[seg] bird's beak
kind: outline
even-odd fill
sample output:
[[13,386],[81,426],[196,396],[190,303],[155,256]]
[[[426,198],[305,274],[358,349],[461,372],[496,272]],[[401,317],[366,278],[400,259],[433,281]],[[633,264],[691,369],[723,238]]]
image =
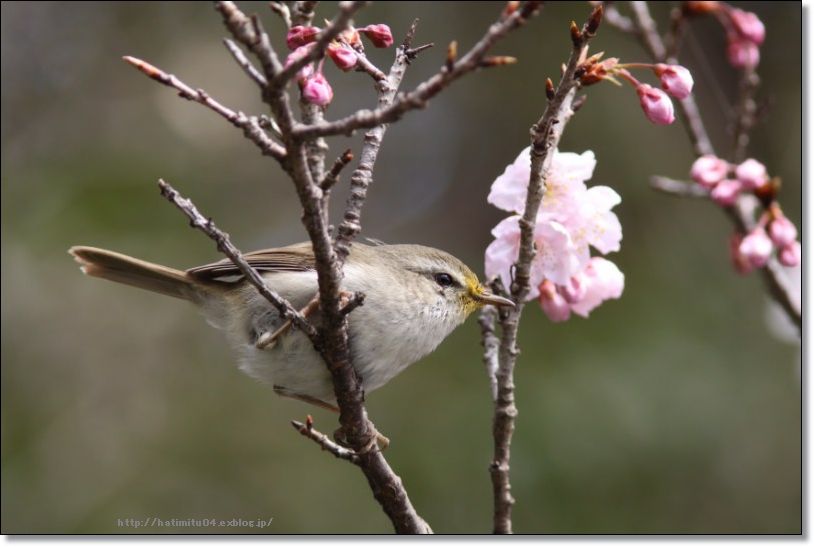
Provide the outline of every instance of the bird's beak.
[[491,304],[489,305],[500,306],[516,307],[515,303],[510,299],[494,294],[487,289],[481,288],[475,299],[480,303],[484,305]]

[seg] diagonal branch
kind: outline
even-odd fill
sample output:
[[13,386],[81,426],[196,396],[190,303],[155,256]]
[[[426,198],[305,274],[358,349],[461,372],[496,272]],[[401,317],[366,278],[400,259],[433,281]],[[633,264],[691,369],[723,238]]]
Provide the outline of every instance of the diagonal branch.
[[260,274],[246,261],[241,252],[232,244],[228,234],[218,229],[214,222],[200,213],[191,200],[183,197],[169,184],[163,180],[159,180],[161,195],[170,201],[190,219],[191,226],[203,232],[216,242],[218,250],[227,256],[241,272],[247,281],[251,283],[257,289],[259,293],[275,307],[284,318],[290,321],[307,335],[315,344],[319,343],[318,333],[302,314],[298,311],[286,300],[268,286]]
[[152,79],[167,86],[177,89],[180,97],[203,105],[221,116],[234,126],[242,130],[245,136],[260,148],[262,153],[280,160],[284,159],[286,155],[285,149],[279,144],[273,141],[262,129],[257,118],[247,116],[241,112],[235,112],[218,102],[202,89],[194,89],[183,82],[174,75],[168,74],[156,67],[135,57],[125,56],[124,60]]

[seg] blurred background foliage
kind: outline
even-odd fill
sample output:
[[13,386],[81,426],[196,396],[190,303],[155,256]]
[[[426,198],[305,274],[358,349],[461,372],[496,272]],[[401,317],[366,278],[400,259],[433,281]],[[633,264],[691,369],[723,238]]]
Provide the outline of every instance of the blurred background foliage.
[[[65,250],[76,243],[107,247],[168,265],[188,267],[219,258],[210,241],[189,229],[180,214],[159,197],[155,181],[163,176],[219,222],[245,251],[305,240],[294,191],[279,169],[217,116],[143,77],[120,61],[121,54],[138,55],[246,112],[263,112],[256,91],[220,44],[225,31],[213,9],[202,3],[96,3],[2,2],[2,527],[4,532],[132,532],[116,525],[120,518],[274,518],[269,533],[390,532],[390,527],[358,470],[323,453],[293,432],[288,422],[312,412],[323,431],[333,430],[335,416],[282,398],[237,371],[230,349],[190,307],[182,302],[83,277]],[[680,122],[664,129],[646,122],[632,89],[598,84],[566,132],[561,150],[595,150],[599,163],[592,183],[612,185],[622,196],[623,248],[613,259],[627,275],[626,294],[583,319],[552,325],[534,304],[525,312],[516,380],[520,413],[512,452],[517,532],[801,532],[801,400],[799,344],[775,336],[759,277],[737,277],[728,262],[729,222],[710,202],[672,199],[647,188],[651,173],[686,178],[693,155]],[[544,109],[544,78],[556,75],[569,50],[568,21],[588,15],[587,3],[551,3],[531,24],[502,41],[494,52],[518,56],[519,64],[472,75],[389,130],[364,214],[364,234],[390,242],[417,242],[449,250],[482,272],[482,254],[501,212],[485,204],[490,183],[528,142],[528,128]],[[386,455],[402,477],[418,509],[438,533],[488,533],[490,526],[491,405],[475,320],[470,320],[433,354],[367,399],[375,423],[394,441]],[[785,181],[781,201],[792,221],[801,222],[801,8],[797,2],[742,3],[759,14],[769,31],[759,68],[767,114],[755,131],[749,151]],[[360,14],[358,23],[386,22],[401,37],[414,17],[421,18],[417,41],[438,44],[409,69],[404,88],[411,88],[438,69],[449,41],[472,45],[503,7],[501,3],[381,2]],[[731,151],[732,109],[738,77],[724,59],[724,36],[713,20],[694,21],[681,60],[694,71],[699,103],[720,154]],[[328,74],[336,93],[329,118],[374,105],[374,92],[363,74],[339,74],[331,67]],[[629,61],[646,60],[634,39],[604,26],[591,48]],[[283,30],[263,2],[245,8],[262,14],[280,46]],[[393,50],[369,52],[379,66],[389,66]],[[251,529],[149,529],[147,531],[251,532]],[[669,5],[657,5],[654,13],[665,26]],[[360,138],[331,141],[337,153]],[[345,181],[333,200],[337,212],[344,202]],[[325,4],[317,15],[332,17],[335,7]]]

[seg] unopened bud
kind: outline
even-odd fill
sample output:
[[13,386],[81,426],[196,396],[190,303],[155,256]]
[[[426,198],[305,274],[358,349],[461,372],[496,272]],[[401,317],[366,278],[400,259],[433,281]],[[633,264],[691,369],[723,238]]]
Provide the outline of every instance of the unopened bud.
[[293,51],[300,47],[315,41],[320,31],[319,27],[309,27],[297,25],[290,28],[286,37],[286,42],[289,49]]
[[802,257],[802,251],[800,243],[798,241],[794,241],[779,250],[778,255],[778,259],[781,264],[787,267],[794,267],[800,264]]
[[333,90],[324,75],[320,73],[316,73],[307,78],[302,86],[302,96],[305,101],[309,103],[321,106],[326,106],[333,100]]
[[637,88],[641,106],[647,118],[653,123],[659,125],[667,125],[672,123],[675,119],[673,105],[666,93],[647,84],[640,84]]
[[392,33],[388,25],[384,24],[374,24],[358,29],[360,33],[364,34],[376,48],[386,48],[392,46],[394,42]]
[[552,80],[549,78],[546,79],[545,88],[546,96],[548,100],[552,100],[555,96],[555,89]]
[[358,57],[356,52],[346,46],[337,42],[333,42],[328,46],[327,51],[328,55],[338,68],[344,71],[348,71],[357,65]]
[[603,16],[603,6],[601,3],[596,5],[587,23],[586,27],[586,31],[588,35],[593,36],[596,32],[602,20]]
[[446,61],[446,66],[447,70],[451,71],[457,58],[457,41],[453,41],[448,45]]
[[582,34],[575,21],[571,21],[570,26],[570,32],[572,41],[575,47],[579,47],[582,43]]
[[653,70],[660,79],[662,89],[672,96],[682,100],[691,94],[694,82],[690,71],[684,67],[679,65],[656,64]]

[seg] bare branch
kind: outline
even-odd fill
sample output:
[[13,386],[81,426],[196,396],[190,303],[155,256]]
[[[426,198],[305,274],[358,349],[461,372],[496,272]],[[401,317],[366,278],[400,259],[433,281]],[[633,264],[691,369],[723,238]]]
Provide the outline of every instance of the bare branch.
[[320,186],[323,191],[328,191],[338,182],[340,173],[353,159],[353,152],[348,148],[341,156],[336,159],[332,167],[323,179]]
[[257,83],[262,89],[267,85],[266,79],[263,75],[249,60],[241,49],[232,40],[224,39],[224,43],[227,48],[237,63],[251,79]]
[[330,439],[324,434],[313,428],[313,420],[309,414],[305,423],[294,420],[291,421],[292,426],[302,435],[312,440],[324,450],[329,452],[339,459],[343,459],[357,465],[359,464],[359,458],[357,454],[351,450],[341,446]]
[[348,135],[359,129],[367,129],[396,121],[408,111],[425,107],[430,100],[460,77],[483,67],[482,62],[493,45],[510,31],[524,24],[539,8],[540,1],[527,1],[519,9],[508,15],[504,13],[497,22],[492,25],[485,34],[464,56],[457,59],[449,70],[446,66],[435,75],[421,84],[416,89],[399,97],[389,105],[372,110],[361,110],[356,113],[332,122],[295,127],[294,134],[298,139],[311,139],[319,136]]
[[203,105],[220,115],[236,127],[242,130],[245,136],[259,147],[262,153],[282,161],[286,156],[286,151],[280,144],[276,143],[262,130],[256,117],[249,117],[241,112],[235,112],[219,103],[201,89],[193,89],[175,76],[167,73],[152,65],[134,57],[126,56],[123,59],[149,77],[167,86],[178,90],[180,97]]
[[709,193],[706,189],[695,183],[676,180],[671,178],[660,176],[653,176],[650,180],[650,186],[654,189],[669,195],[677,197],[704,198],[709,198]]
[[307,26],[311,25],[313,19],[315,14],[315,10],[318,3],[317,1],[296,1],[294,3],[290,21],[290,25],[303,25]]
[[202,215],[191,201],[180,195],[173,187],[163,180],[159,180],[161,195],[170,201],[190,219],[191,226],[203,232],[216,242],[218,250],[227,256],[241,272],[247,281],[254,285],[260,294],[267,300],[279,311],[280,315],[290,321],[307,335],[316,345],[319,341],[318,334],[315,328],[286,300],[269,287],[263,278],[246,260],[238,249],[232,244],[228,234],[218,229],[212,220]]
[[[337,235],[335,241],[335,247],[339,260],[343,262],[349,253],[352,241],[361,229],[360,220],[362,207],[366,198],[367,190],[373,179],[373,170],[383,138],[387,129],[387,125],[380,125],[369,130],[365,135],[359,163],[351,176],[350,185],[350,194],[348,198],[343,219],[337,230]],[[377,83],[379,108],[387,107],[393,103],[410,61],[407,54],[416,31],[418,20],[414,20],[402,45],[397,49],[395,60],[386,79]]]
[[736,122],[734,143],[733,160],[736,163],[740,163],[746,158],[746,154],[750,140],[750,133],[755,123],[755,119],[757,110],[757,105],[754,96],[760,83],[760,79],[755,70],[755,67],[746,67],[741,72],[741,77],[739,87],[739,98],[736,110]]

